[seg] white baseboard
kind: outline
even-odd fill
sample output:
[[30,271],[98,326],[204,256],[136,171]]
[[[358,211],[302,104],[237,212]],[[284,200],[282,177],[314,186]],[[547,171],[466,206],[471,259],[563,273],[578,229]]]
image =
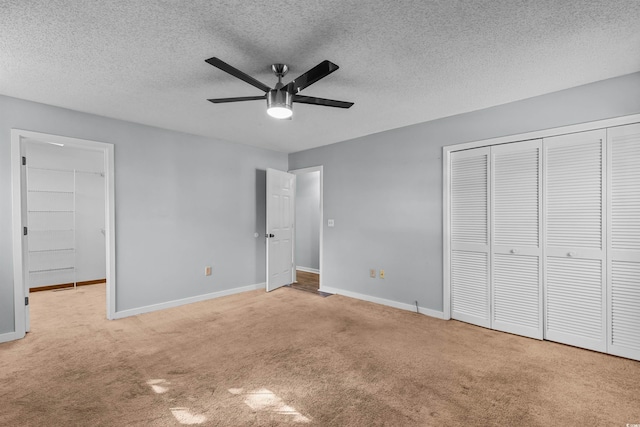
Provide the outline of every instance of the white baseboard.
[[113,319],[117,319],[151,312],[171,308],[221,297],[265,288],[266,283],[260,283],[258,284],[250,285],[196,296],[177,300],[130,309],[120,311],[116,311]]
[[299,270],[305,272],[313,273],[318,274],[320,273],[319,269],[309,268],[311,267],[296,266],[296,270]]
[[26,335],[22,334],[18,334],[18,333],[14,331],[15,332],[9,332],[0,334],[0,343],[12,341],[20,339],[24,337]]
[[[358,293],[331,287],[324,286],[319,290],[322,292],[341,295],[353,298],[375,303],[409,311],[416,312],[416,306],[411,304],[403,303],[391,300],[380,298]],[[444,312],[422,307],[418,307],[418,313],[440,319],[444,319]]]

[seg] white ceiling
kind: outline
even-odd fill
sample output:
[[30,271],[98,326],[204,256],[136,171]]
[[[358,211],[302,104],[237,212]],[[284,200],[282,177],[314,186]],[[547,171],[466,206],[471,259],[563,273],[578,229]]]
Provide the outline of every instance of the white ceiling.
[[[166,0],[109,1],[99,0],[0,0],[0,94],[26,99],[115,118],[287,152],[293,152],[416,123],[514,101],[640,70],[640,0],[397,0],[279,0],[261,1],[215,0],[198,1]],[[265,101],[213,105],[206,98],[261,95],[261,91],[203,62],[214,55],[272,87],[276,82],[269,65],[280,61],[291,67],[285,83],[327,58],[341,68],[303,91],[304,95],[356,102],[350,110],[294,103],[294,119],[280,122],[267,116]]]

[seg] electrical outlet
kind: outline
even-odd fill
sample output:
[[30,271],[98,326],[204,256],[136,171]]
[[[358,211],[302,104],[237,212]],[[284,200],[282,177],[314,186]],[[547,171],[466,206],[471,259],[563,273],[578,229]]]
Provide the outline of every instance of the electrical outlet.
[[206,266],[205,269],[205,276],[210,276],[212,273],[212,267],[210,266]]
[[370,269],[370,278],[376,278],[376,270],[374,269]]
[[380,269],[379,275],[380,279],[384,279],[385,277],[385,271],[384,269]]

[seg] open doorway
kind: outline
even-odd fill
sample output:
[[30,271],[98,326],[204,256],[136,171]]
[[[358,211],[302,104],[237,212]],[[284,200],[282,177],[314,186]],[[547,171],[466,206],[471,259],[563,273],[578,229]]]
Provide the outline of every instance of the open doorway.
[[322,290],[321,284],[322,258],[322,227],[323,223],[322,214],[322,166],[289,171],[296,175],[295,218],[295,280],[291,287],[302,290],[317,293]]
[[30,292],[67,290],[86,285],[106,283],[105,222],[104,156],[102,152],[58,145],[36,140],[25,140],[25,149],[27,161],[26,170],[27,203],[28,245],[28,284]]
[[113,145],[109,144],[13,129],[12,134],[12,166],[14,246],[15,338],[22,338],[30,329],[30,292],[44,290],[51,292],[87,285],[100,286],[106,294],[106,317],[112,319],[115,313],[115,246]]

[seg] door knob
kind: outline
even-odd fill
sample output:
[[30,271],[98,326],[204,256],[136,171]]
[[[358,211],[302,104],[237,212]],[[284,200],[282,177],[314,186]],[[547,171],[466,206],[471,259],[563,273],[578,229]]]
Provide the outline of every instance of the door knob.
[[273,234],[268,234],[270,233],[266,234],[265,235],[266,238],[272,238],[276,236]]
[[517,249],[512,249],[509,251],[513,254],[518,254],[519,252],[519,250]]
[[575,251],[571,251],[567,253],[567,255],[568,257],[572,257],[576,256],[576,252]]

